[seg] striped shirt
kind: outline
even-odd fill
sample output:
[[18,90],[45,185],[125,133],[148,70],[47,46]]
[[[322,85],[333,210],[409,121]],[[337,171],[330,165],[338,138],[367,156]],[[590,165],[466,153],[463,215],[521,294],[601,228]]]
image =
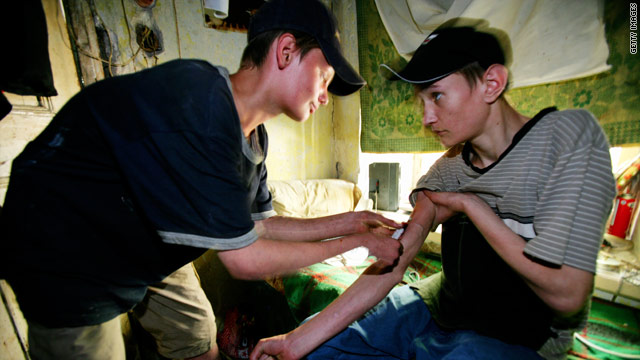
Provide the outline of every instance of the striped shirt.
[[[491,166],[481,169],[473,166],[470,160],[470,144],[466,144],[460,153],[441,157],[419,181],[410,199],[415,206],[415,194],[421,190],[474,193],[485,201],[510,229],[527,241],[524,251],[528,256],[539,259],[554,266],[566,265],[590,272],[595,273],[597,257],[606,223],[616,191],[611,166],[608,142],[599,124],[592,114],[584,110],[555,111],[554,107],[542,111],[532,119],[517,133],[508,149]],[[571,319],[555,319],[550,329],[555,335],[548,338],[538,352],[547,359],[562,358],[571,344],[573,332],[584,326],[588,308],[588,303],[582,312]],[[445,315],[439,313],[444,308],[438,305],[437,293],[443,278],[414,284],[436,318]],[[482,311],[499,313],[500,309],[486,308]]]
[[418,190],[457,192],[472,192],[487,202],[508,227],[528,241],[524,253],[556,265],[567,265],[590,272],[595,273],[597,255],[601,244],[605,223],[610,212],[615,191],[615,182],[612,174],[608,142],[600,126],[592,114],[584,110],[553,111],[547,108],[541,115],[529,121],[514,138],[513,142],[495,163],[484,169],[475,168],[468,159],[468,146],[456,157],[441,157],[419,181],[412,195]]

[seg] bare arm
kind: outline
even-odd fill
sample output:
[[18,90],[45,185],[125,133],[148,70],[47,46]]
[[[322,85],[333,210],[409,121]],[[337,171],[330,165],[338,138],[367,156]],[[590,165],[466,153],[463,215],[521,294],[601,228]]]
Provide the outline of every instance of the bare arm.
[[447,212],[463,212],[469,217],[491,246],[524,280],[527,284],[548,306],[559,314],[567,316],[573,314],[581,309],[592,291],[593,273],[564,265],[559,268],[553,268],[542,265],[526,257],[523,251],[526,244],[525,240],[508,228],[504,223],[483,200],[473,194],[467,193],[434,193],[426,192],[427,196],[436,204],[440,214]]
[[374,263],[342,294],[326,308],[310,320],[291,332],[272,338],[261,340],[251,354],[251,360],[257,360],[266,354],[277,355],[283,359],[298,359],[311,351],[322,343],[335,335],[361,316],[368,310],[381,301],[396,284],[401,280],[405,270],[418,252],[428,233],[423,229],[431,229],[435,216],[435,208],[429,199],[423,195],[419,195],[411,220],[401,239],[404,251],[396,266],[391,269],[381,262]]
[[262,279],[268,276],[279,275],[289,273],[301,268],[321,261],[359,246],[366,246],[381,264],[389,265],[394,263],[402,251],[401,243],[387,235],[382,235],[371,232],[364,232],[343,237],[333,240],[321,242],[294,242],[282,241],[260,238],[250,245],[239,249],[220,251],[217,255],[234,278],[250,280]]
[[[256,222],[255,228],[260,239],[247,247],[219,252],[219,257],[233,276],[242,279],[260,279],[264,277],[289,273],[301,268],[321,261],[360,246],[367,247],[372,255],[376,256],[384,264],[389,265],[396,261],[402,249],[400,243],[390,237],[393,228],[398,228],[402,225],[373,212],[365,211],[361,212],[350,212],[320,218],[304,219],[277,216]],[[339,236],[345,236],[331,241],[317,242],[323,239],[334,238]]]
[[360,212],[348,212],[330,216],[315,218],[299,218],[276,216],[256,222],[256,230],[260,236],[269,239],[289,241],[314,241],[352,234],[365,232],[377,228],[398,228],[402,225],[381,215],[368,211],[362,211]]

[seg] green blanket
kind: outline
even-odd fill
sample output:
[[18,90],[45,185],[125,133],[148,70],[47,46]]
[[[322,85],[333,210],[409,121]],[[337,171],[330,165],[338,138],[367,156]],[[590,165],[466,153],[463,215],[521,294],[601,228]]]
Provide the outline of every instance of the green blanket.
[[[375,261],[375,257],[368,257],[361,265],[340,267],[320,263],[302,269],[295,274],[284,278],[271,279],[268,282],[285,296],[295,318],[299,322],[323,309],[349,287],[365,269]],[[405,284],[425,278],[441,270],[441,263],[438,256],[422,252],[415,258],[406,271],[401,284]]]
[[[629,358],[640,359],[640,310],[594,298],[586,328],[578,335],[590,343],[602,349],[588,346],[579,339],[574,338],[574,345],[569,355],[569,359],[604,359],[613,360]],[[623,357],[610,354],[611,351],[627,355]]]

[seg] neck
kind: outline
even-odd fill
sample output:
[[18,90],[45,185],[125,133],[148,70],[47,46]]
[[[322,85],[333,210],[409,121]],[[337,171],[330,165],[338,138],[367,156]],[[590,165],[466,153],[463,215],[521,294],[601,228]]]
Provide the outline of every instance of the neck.
[[276,116],[280,113],[274,103],[269,96],[270,92],[268,85],[270,82],[258,68],[255,67],[250,69],[241,69],[234,74],[230,75],[233,97],[240,121],[240,124],[245,137],[248,137],[257,126]]
[[482,135],[472,140],[471,143],[474,153],[471,159],[474,165],[480,168],[484,168],[497,161],[500,156],[504,153],[511,144],[515,135],[524,125],[530,118],[519,113],[508,104],[506,100],[500,99],[490,106],[486,125]]

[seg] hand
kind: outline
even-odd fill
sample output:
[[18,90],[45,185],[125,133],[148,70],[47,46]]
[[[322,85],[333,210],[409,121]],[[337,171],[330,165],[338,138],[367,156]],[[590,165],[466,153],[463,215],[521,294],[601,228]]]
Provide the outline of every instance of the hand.
[[379,214],[369,211],[360,211],[352,213],[355,218],[356,227],[354,233],[372,232],[384,235],[391,235],[395,229],[402,227],[402,224],[398,223]]
[[371,232],[367,234],[363,234],[365,237],[365,242],[363,246],[368,248],[370,255],[375,256],[382,265],[387,266],[395,265],[399,259],[403,252],[403,246],[401,242],[392,238],[388,235],[381,235]]
[[436,224],[441,224],[457,213],[466,213],[467,206],[468,202],[477,201],[483,202],[477,195],[470,193],[444,192],[437,192],[426,191],[422,192],[436,205],[436,218],[434,222]]
[[250,355],[250,360],[266,360],[270,359],[287,360],[296,360],[300,358],[289,352],[290,348],[286,343],[286,335],[278,335],[273,337],[262,339],[256,345]]

